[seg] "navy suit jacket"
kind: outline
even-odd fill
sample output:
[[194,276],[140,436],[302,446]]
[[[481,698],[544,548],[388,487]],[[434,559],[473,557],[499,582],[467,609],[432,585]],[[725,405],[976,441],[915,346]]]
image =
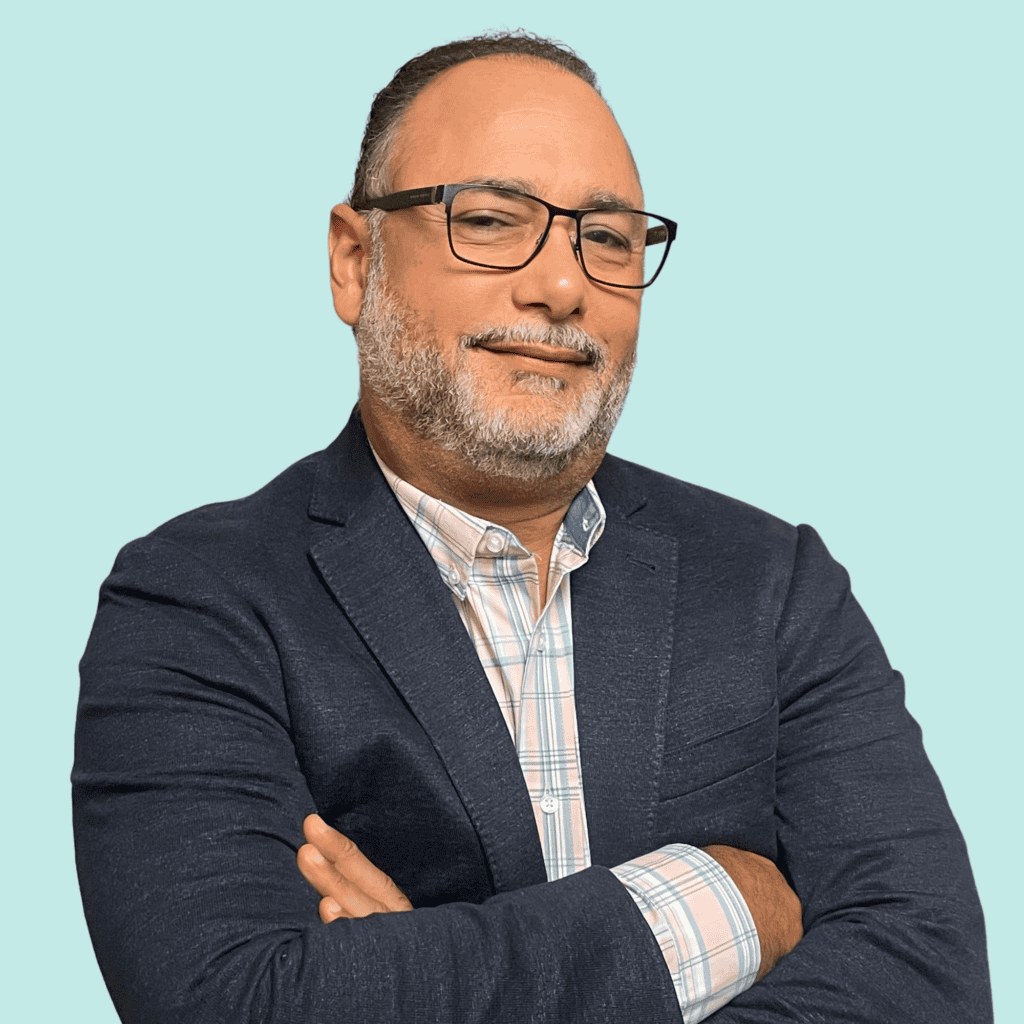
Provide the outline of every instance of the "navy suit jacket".
[[[734,845],[776,860],[804,903],[806,937],[773,972],[714,1016],[721,1023],[789,1021],[963,1022],[991,1020],[983,923],[963,841],[903,701],[902,683],[849,590],[848,578],[809,527],[794,528],[744,504],[608,456],[594,479],[608,515],[604,535],[571,578],[577,715],[593,868],[548,884],[528,794],[509,734],[450,594],[373,460],[357,414],[338,439],[246,499],[196,509],[124,548],[102,589],[96,623],[84,657],[73,782],[77,858],[85,910],[101,969],[122,1019],[139,1024],[266,1022],[679,1022],[679,1008],[661,952],[631,897],[608,868],[672,842]],[[303,817],[314,810],[356,842],[408,894],[417,911],[321,924],[315,895],[294,866]]]

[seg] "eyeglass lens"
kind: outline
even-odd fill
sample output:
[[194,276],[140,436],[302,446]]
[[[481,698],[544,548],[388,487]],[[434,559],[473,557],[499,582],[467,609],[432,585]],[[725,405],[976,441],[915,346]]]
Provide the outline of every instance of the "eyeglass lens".
[[[453,197],[450,214],[450,237],[455,255],[470,262],[495,268],[516,267],[528,261],[540,242],[548,223],[549,211],[545,206],[528,197],[496,189],[480,187],[461,190]],[[666,231],[653,231],[648,236],[648,221],[660,226],[660,221],[636,211],[624,210],[590,211],[582,217],[580,250],[584,266],[591,277],[606,283],[636,286],[645,284],[645,251],[653,249],[647,256],[648,280],[659,270],[667,235]],[[573,223],[570,230],[574,235],[576,227]]]

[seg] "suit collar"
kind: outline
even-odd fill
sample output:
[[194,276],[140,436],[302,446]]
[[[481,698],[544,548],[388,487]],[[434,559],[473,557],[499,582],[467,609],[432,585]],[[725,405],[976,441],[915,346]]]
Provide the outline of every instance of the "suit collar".
[[384,480],[373,458],[357,404],[353,410],[346,426],[332,444],[320,454],[317,472],[308,508],[309,518],[342,526],[367,503]]
[[643,471],[637,472],[641,468],[614,456],[606,455],[594,476],[593,480],[608,516],[627,520],[642,509],[647,503],[646,490],[643,485]]
[[430,739],[479,836],[496,892],[511,891],[547,880],[532,807],[512,741],[471,640],[427,550],[415,532],[373,458],[357,411],[337,440],[323,453],[309,509],[314,522],[310,553],[328,587]]
[[608,517],[605,532],[588,561],[571,577],[575,697],[592,863],[611,867],[651,850],[664,738],[664,722],[673,649],[678,570],[678,546],[674,539],[632,525],[620,509],[639,510],[635,494]]

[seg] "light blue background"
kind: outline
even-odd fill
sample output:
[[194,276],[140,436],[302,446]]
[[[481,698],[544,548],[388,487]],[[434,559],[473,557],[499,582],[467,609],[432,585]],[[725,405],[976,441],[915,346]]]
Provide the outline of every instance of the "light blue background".
[[4,378],[5,700],[4,982],[0,1002],[10,1020],[112,1024],[116,1020],[90,949],[74,876],[69,794],[76,673],[101,582],[121,544],[191,506],[252,492],[287,464],[332,440],[356,398],[354,341],[330,309],[325,252],[328,209],[346,195],[370,98],[401,62],[426,47],[487,28],[524,26],[572,43],[594,66],[643,172],[647,207],[680,221],[680,237],[663,277],[646,297],[637,379],[611,450],[816,527],[844,565],[908,687],[908,701],[967,838],[988,920],[998,1019],[1018,1020],[1012,982],[1020,956],[1018,875],[1021,563],[1019,494],[1022,313],[1022,6],[1016,2],[682,2],[671,5],[520,2],[505,22],[478,3],[396,4],[190,2],[38,4],[7,17],[3,93],[12,106],[4,133]]

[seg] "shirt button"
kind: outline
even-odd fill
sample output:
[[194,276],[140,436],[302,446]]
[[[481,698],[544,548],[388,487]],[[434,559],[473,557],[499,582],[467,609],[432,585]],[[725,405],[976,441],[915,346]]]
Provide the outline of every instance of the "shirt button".
[[584,530],[589,530],[590,526],[590,522],[588,518],[584,517],[582,520],[582,525]]
[[541,809],[546,814],[552,814],[557,810],[558,802],[554,796],[550,793],[545,793],[540,802]]
[[535,646],[537,651],[540,652],[544,651],[545,647],[545,638],[541,635],[537,640]]
[[502,551],[504,547],[504,540],[499,534],[491,532],[486,539],[485,546],[489,552],[497,554]]
[[447,573],[449,581],[454,585],[459,585],[462,581],[462,577],[459,571],[456,567],[453,566],[449,568]]

